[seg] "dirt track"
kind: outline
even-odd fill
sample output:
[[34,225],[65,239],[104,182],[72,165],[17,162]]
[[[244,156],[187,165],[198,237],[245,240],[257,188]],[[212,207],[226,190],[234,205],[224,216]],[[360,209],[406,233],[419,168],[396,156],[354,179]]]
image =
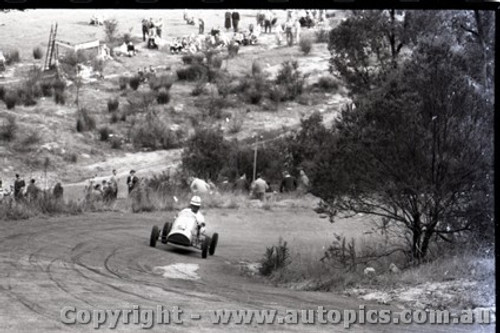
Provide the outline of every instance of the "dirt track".
[[[209,310],[224,309],[315,309],[320,305],[327,309],[358,309],[361,301],[330,293],[301,292],[271,287],[241,274],[240,262],[257,262],[268,245],[275,244],[280,236],[289,241],[292,250],[315,246],[320,247],[327,244],[332,230],[360,228],[356,225],[331,225],[315,216],[313,212],[302,210],[291,211],[237,210],[213,210],[206,213],[211,232],[218,231],[221,235],[216,255],[205,260],[200,258],[200,253],[177,249],[161,244],[155,248],[149,247],[149,234],[153,224],[160,225],[166,219],[159,214],[136,214],[112,213],[22,221],[1,221],[0,229],[0,332],[94,331],[91,325],[66,325],[61,323],[60,312],[64,306],[73,306],[79,309],[130,309],[135,305],[154,310],[158,304],[168,308],[178,306],[184,310],[184,325],[156,325],[152,331],[194,331],[201,332],[237,329],[241,331],[294,331],[298,332],[343,331],[342,325],[227,325],[221,326],[210,323],[208,316]],[[351,327],[350,331],[461,331],[484,331],[495,327],[447,326],[442,325],[430,327],[419,325],[407,326],[366,325]],[[185,272],[187,278],[170,278],[162,276],[160,267],[175,264],[185,264],[199,268],[194,272]],[[119,324],[117,331],[138,331],[140,326]],[[189,313],[200,313],[202,320],[189,320]],[[367,308],[389,308],[374,304],[367,304]],[[100,330],[108,330],[105,324]]]

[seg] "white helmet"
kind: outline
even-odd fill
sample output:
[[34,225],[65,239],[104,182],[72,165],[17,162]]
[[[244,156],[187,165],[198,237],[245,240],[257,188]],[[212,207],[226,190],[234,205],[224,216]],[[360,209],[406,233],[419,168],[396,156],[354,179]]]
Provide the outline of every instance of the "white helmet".
[[193,196],[191,200],[190,204],[196,206],[201,206],[201,198],[198,196]]

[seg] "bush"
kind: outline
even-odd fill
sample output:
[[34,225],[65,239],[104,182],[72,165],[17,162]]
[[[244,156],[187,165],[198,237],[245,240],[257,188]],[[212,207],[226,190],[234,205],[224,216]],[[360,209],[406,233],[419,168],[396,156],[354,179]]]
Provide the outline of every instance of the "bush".
[[18,102],[18,96],[16,93],[8,92],[6,92],[4,97],[3,99],[6,105],[7,109],[14,109],[16,105]]
[[300,50],[305,54],[303,55],[307,55],[311,52],[312,48],[313,42],[312,38],[303,36],[305,37],[300,38],[299,45]]
[[37,60],[42,58],[43,56],[43,52],[41,48],[39,47],[37,47],[33,49],[33,55],[34,59],[38,59]]
[[255,88],[252,88],[247,91],[246,90],[245,96],[247,101],[252,104],[259,104],[263,96],[263,93]]
[[182,56],[182,60],[183,64],[187,65],[198,64],[202,64],[205,56],[202,54],[199,53],[195,54],[187,54]]
[[191,95],[193,96],[197,96],[201,95],[204,91],[204,86],[206,85],[202,82],[200,82],[196,84],[194,89],[192,90]]
[[120,119],[118,113],[119,112],[113,112],[111,116],[110,122],[113,124],[118,122]]
[[228,54],[230,58],[231,58],[235,57],[238,53],[239,49],[239,45],[236,43],[231,43],[227,45],[228,53]]
[[65,103],[65,95],[63,91],[59,90],[55,90],[54,95],[54,100],[56,104],[64,105]]
[[53,94],[52,86],[51,82],[45,81],[44,81],[40,83],[40,86],[41,92],[44,97],[51,97]]
[[222,57],[218,56],[213,56],[210,61],[209,63],[209,67],[210,65],[211,69],[219,70],[222,66],[223,61]]
[[165,88],[161,88],[157,96],[157,103],[160,104],[168,104],[170,100],[170,96],[169,92]]
[[239,133],[243,125],[244,121],[244,114],[242,113],[236,113],[238,114],[232,116],[228,125],[229,133],[234,134]]
[[184,68],[178,69],[176,72],[179,80],[192,81],[196,81],[200,80],[206,76],[207,72],[206,68],[202,65],[198,64],[194,64]]
[[129,85],[133,90],[137,90],[141,82],[141,78],[138,76],[134,76],[129,79]]
[[31,146],[40,143],[41,139],[39,132],[35,131],[33,131],[26,137],[22,140],[22,146]]
[[111,129],[110,131],[109,127],[105,126],[106,127],[102,127],[99,129],[100,141],[107,141],[109,138],[111,133]]
[[115,40],[117,31],[118,29],[118,22],[114,19],[109,19],[111,20],[106,20],[102,23],[104,23],[104,30],[106,37],[108,41],[112,42]]
[[174,81],[172,77],[167,75],[162,75],[160,76],[151,78],[149,81],[149,85],[151,90],[159,91],[162,88],[169,90],[173,84]]
[[96,58],[94,58],[93,60],[92,58],[92,63],[91,63],[93,71],[98,73],[102,74],[104,70],[105,64],[104,60]]
[[267,276],[274,272],[287,266],[290,262],[290,252],[286,241],[284,241],[280,238],[277,246],[273,246],[266,248],[266,251],[264,257],[261,261],[261,266],[259,270],[262,275]]
[[134,146],[140,148],[163,149],[170,149],[179,147],[183,135],[181,131],[175,131],[170,129],[164,121],[153,115],[148,115],[144,121],[136,123],[132,129],[131,138]]
[[90,115],[89,114],[88,110],[84,108],[81,108],[78,113],[76,128],[78,132],[83,132],[93,130],[96,128],[96,122],[94,118]]
[[128,82],[129,84],[129,78],[124,76],[120,76],[118,80],[119,85],[120,89],[121,90],[125,90],[127,87]]
[[324,91],[328,91],[337,90],[339,86],[338,82],[331,76],[321,76],[315,86]]
[[75,153],[71,153],[64,155],[63,159],[68,162],[75,163],[78,161],[78,155]]
[[262,68],[259,62],[255,61],[253,61],[252,66],[252,74],[254,77],[258,76],[262,74]]
[[66,86],[65,82],[59,79],[57,79],[52,82],[52,86],[55,91],[58,91],[63,92],[65,90]]
[[284,92],[283,100],[293,100],[301,94],[302,94],[305,82],[305,76],[299,71],[298,66],[299,66],[297,61],[284,61],[280,69],[276,78],[276,84],[282,88]]
[[0,100],[3,101],[5,96],[5,87],[0,85]]
[[120,138],[116,137],[112,137],[110,141],[112,150],[113,149],[121,149],[122,144],[122,140]]
[[3,122],[0,133],[0,138],[3,140],[7,141],[11,141],[15,139],[17,132],[18,128],[17,124],[16,119],[13,115],[8,115],[7,120]]
[[320,29],[315,32],[316,42],[317,43],[328,43],[329,41],[329,36],[330,30]]
[[108,98],[107,104],[108,110],[109,112],[113,112],[117,110],[119,106],[119,102],[117,98],[110,98],[109,100]]
[[11,65],[11,64],[20,62],[20,55],[18,50],[11,50],[4,55],[5,59],[5,64],[7,65]]
[[132,38],[130,33],[124,33],[123,36],[123,42],[127,44],[132,41]]

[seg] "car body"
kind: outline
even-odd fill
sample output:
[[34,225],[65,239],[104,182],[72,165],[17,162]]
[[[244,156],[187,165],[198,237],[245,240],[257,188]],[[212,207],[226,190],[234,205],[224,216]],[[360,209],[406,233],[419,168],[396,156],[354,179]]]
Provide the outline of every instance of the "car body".
[[205,234],[203,229],[203,225],[199,226],[193,213],[189,211],[183,210],[179,214],[173,223],[167,221],[161,230],[155,225],[152,229],[150,240],[150,246],[155,248],[158,238],[164,244],[170,243],[178,246],[191,247],[201,250],[202,258],[206,258],[208,254],[213,255],[218,242],[218,233],[214,233],[211,238]]

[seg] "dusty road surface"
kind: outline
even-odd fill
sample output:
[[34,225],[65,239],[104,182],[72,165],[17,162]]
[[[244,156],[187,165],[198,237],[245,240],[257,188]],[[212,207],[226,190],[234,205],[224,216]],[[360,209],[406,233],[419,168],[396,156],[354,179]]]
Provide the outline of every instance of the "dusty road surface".
[[[162,225],[166,218],[165,214],[100,213],[80,216],[0,222],[0,332],[95,332],[94,323],[73,325],[61,323],[61,309],[75,309],[66,316],[75,319],[76,311],[87,310],[145,309],[156,310],[159,305],[164,310],[172,310],[171,321],[176,307],[184,312],[178,316],[182,324],[154,324],[150,331],[165,332],[259,331],[330,332],[345,331],[343,325],[319,324],[311,325],[275,324],[213,324],[211,315],[214,310],[228,309],[253,310],[317,309],[321,305],[326,310],[360,309],[361,301],[332,293],[304,292],[274,287],[241,273],[241,263],[257,262],[262,256],[266,247],[277,243],[280,236],[289,242],[292,252],[313,248],[319,251],[330,242],[331,233],[360,229],[363,222],[358,220],[332,225],[320,219],[310,209],[270,210],[244,208],[228,210],[211,210],[206,212],[210,233],[216,231],[220,234],[219,245],[214,256],[202,260],[199,252],[176,249],[169,245],[158,244],[156,248],[149,247],[149,236],[152,225]],[[354,325],[348,330],[354,332],[471,332],[493,331],[495,326],[447,325]],[[141,332],[141,325],[123,323],[123,318],[119,319],[117,329],[111,331],[109,318],[97,331]],[[395,309],[391,307],[367,303],[366,309]],[[80,319],[87,319],[84,313]],[[133,322],[133,312],[129,320]]]

